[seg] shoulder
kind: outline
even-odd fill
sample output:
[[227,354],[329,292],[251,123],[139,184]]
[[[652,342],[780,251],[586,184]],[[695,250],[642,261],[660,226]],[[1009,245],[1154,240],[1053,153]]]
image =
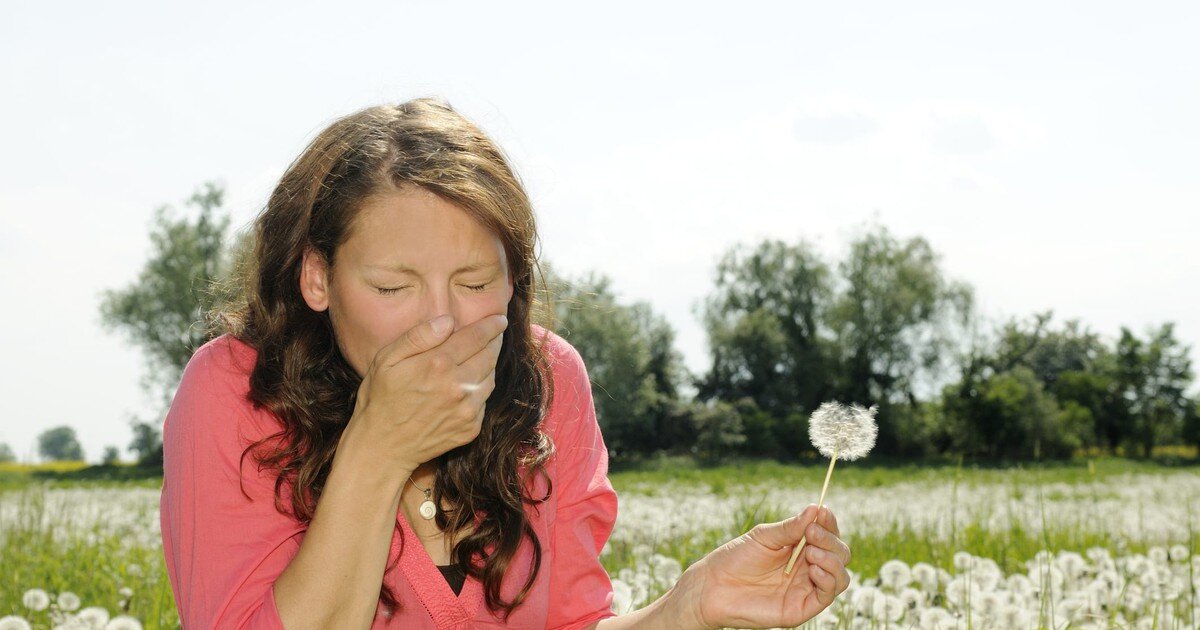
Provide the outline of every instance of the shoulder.
[[531,324],[531,331],[535,344],[539,344],[552,372],[554,393],[556,404],[559,397],[576,397],[582,394],[585,388],[590,396],[590,382],[585,364],[578,350],[568,341],[556,333],[537,324]]
[[164,426],[164,440],[169,432],[184,436],[200,437],[205,435],[217,438],[211,442],[232,446],[240,438],[251,437],[258,438],[277,431],[280,425],[272,413],[265,409],[256,409],[249,397],[249,379],[256,362],[257,352],[252,346],[228,334],[224,334],[205,343],[194,352],[185,367]]
[[208,341],[195,351],[185,367],[183,381],[202,379],[210,383],[217,382],[224,384],[239,384],[243,382],[248,386],[248,380],[257,359],[257,351],[252,346],[227,333]]

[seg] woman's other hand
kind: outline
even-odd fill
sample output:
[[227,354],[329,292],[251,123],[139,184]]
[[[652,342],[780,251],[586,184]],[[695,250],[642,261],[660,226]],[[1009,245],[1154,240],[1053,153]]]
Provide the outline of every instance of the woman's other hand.
[[[806,622],[830,605],[849,585],[847,566],[851,558],[850,548],[840,539],[836,518],[826,506],[814,523],[817,505],[811,504],[797,516],[780,522],[759,524],[745,534],[714,550],[689,568],[679,580],[692,582],[680,588],[692,600],[687,603],[701,626],[711,628],[729,627],[744,628],[788,627]],[[792,551],[803,535],[807,537],[806,545],[789,574],[783,573]]]

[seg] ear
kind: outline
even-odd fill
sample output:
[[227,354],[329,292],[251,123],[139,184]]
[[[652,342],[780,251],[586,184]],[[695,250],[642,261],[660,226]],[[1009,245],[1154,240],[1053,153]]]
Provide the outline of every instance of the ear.
[[311,309],[320,312],[326,310],[329,306],[329,279],[328,266],[323,256],[311,248],[306,248],[303,256],[300,280],[300,290],[304,299]]

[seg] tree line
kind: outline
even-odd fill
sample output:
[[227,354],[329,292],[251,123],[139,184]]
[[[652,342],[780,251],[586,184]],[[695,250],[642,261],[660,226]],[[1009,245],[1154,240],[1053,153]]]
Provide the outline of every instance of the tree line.
[[[947,277],[932,246],[923,237],[899,238],[875,223],[854,236],[841,260],[826,260],[810,242],[772,239],[730,247],[717,262],[711,291],[695,308],[707,336],[711,368],[692,374],[675,348],[675,330],[645,302],[621,303],[609,277],[597,272],[567,278],[545,262],[541,320],[577,347],[589,371],[599,423],[614,460],[639,458],[656,453],[687,454],[712,462],[735,455],[793,460],[813,454],[807,435],[807,416],[826,399],[879,406],[877,453],[904,457],[961,456],[1002,460],[1066,458],[1082,451],[1147,456],[1159,445],[1200,446],[1200,401],[1187,393],[1194,377],[1189,349],[1176,338],[1172,321],[1138,333],[1123,326],[1115,339],[1104,339],[1077,319],[1055,324],[1052,310],[990,326],[978,315],[972,286]],[[153,419],[134,419],[132,449],[142,463],[161,463],[160,426],[188,358],[208,337],[205,315],[237,289],[228,280],[253,245],[247,232],[225,246],[229,219],[218,215],[225,191],[208,182],[187,200],[199,218],[173,217],[167,205],[156,211],[151,257],[136,282],[105,293],[100,318],[110,331],[123,333],[146,353],[150,369],[141,385],[158,394],[162,407]]]

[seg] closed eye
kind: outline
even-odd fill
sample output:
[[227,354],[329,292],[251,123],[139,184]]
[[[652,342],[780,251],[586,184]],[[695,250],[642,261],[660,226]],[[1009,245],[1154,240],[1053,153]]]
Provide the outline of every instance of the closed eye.
[[[406,285],[401,287],[389,288],[377,288],[381,295],[391,295],[396,293],[402,289],[408,288]],[[482,292],[487,287],[487,283],[477,285],[462,285],[473,292]]]

